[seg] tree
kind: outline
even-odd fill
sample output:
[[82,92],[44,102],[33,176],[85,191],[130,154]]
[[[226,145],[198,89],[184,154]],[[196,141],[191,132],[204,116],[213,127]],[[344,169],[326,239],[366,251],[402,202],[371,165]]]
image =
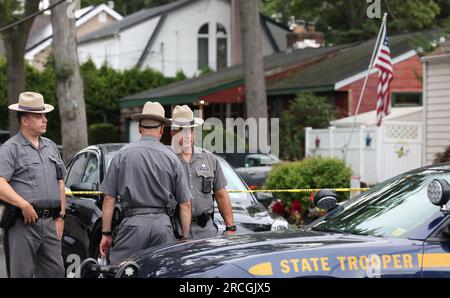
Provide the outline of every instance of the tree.
[[[282,21],[287,24],[288,16],[295,16],[296,19],[302,19],[315,21],[317,30],[324,32],[328,42],[335,43],[344,43],[363,40],[376,36],[379,26],[380,19],[369,19],[366,13],[367,9],[371,3],[359,0],[299,0],[295,1],[277,0],[264,0],[263,5],[263,12],[270,16],[280,14],[282,15]],[[441,25],[448,17],[449,13],[448,8],[450,4],[448,0],[376,0],[381,2],[381,16],[384,12],[388,12],[389,18],[389,34],[415,31]]]
[[246,102],[247,118],[262,118],[267,119],[267,106],[266,89],[262,48],[262,34],[261,30],[259,9],[260,5],[260,0],[239,0],[241,27],[243,57],[244,63]]
[[336,112],[333,109],[331,105],[329,105],[324,97],[316,96],[310,93],[300,93],[295,100],[290,103],[288,110],[283,112],[280,123],[282,134],[280,138],[281,158],[287,160],[298,160],[304,158],[304,153],[305,135],[304,131],[305,127],[320,128],[325,128],[329,126],[329,122],[334,118]]
[[[20,93],[25,91],[25,49],[29,34],[34,18],[28,20],[1,32],[5,49],[5,54],[7,61],[7,69],[6,73],[7,79],[7,95],[9,104],[16,103]],[[38,11],[39,7],[39,1],[33,0],[25,0],[23,12],[20,14],[21,1],[4,0],[0,0],[0,29],[8,25],[16,22]],[[19,129],[19,125],[15,118],[16,112],[10,110],[8,114],[9,122],[9,127],[10,135],[17,133]]]
[[[83,82],[80,75],[76,45],[75,24],[74,19],[67,16],[70,2],[63,2],[52,10],[51,20],[53,29],[53,43],[52,48],[55,67],[55,74],[57,82],[57,94],[60,118],[61,122],[62,144],[64,148],[64,155],[66,159],[70,157],[88,144],[86,113],[84,97]],[[50,3],[54,4],[59,0],[51,0]]]

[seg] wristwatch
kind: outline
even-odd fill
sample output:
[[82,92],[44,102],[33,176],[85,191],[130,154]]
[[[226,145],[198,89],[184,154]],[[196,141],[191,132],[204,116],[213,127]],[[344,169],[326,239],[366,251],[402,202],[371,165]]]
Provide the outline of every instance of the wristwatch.
[[110,231],[103,231],[101,232],[103,236],[112,236],[112,232]]
[[236,231],[237,229],[235,225],[231,225],[233,226],[228,226],[224,229],[227,231]]

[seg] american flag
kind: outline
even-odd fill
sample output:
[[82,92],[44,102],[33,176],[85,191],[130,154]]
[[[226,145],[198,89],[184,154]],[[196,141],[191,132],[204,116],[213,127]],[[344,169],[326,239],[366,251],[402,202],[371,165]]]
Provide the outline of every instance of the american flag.
[[379,71],[378,75],[379,79],[377,95],[377,104],[376,108],[377,114],[377,126],[381,126],[382,118],[386,116],[390,113],[391,107],[391,99],[390,84],[394,77],[393,74],[393,69],[388,42],[387,32],[385,23],[382,30],[381,42],[379,47],[377,53],[376,57],[374,61],[374,67],[378,69]]

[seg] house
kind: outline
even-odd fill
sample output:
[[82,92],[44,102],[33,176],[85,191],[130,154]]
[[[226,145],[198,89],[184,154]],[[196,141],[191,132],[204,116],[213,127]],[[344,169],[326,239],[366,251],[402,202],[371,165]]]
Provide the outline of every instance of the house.
[[[27,48],[33,45],[39,40],[41,39],[44,34],[44,32],[48,26],[51,26],[51,23],[50,16],[45,14],[41,14],[41,15],[36,16],[33,22],[33,24],[30,30],[30,31],[26,46]],[[0,56],[5,56],[5,50],[3,40],[3,39],[0,35]]]
[[437,153],[443,152],[450,143],[450,75],[450,41],[446,40],[435,51],[422,58],[423,66],[423,76],[424,114],[424,130],[425,132],[423,142],[424,146],[423,157],[425,165],[432,164],[434,158]]
[[[121,70],[133,68],[152,68],[160,71],[166,76],[175,76],[178,71],[183,71],[189,78],[207,69],[218,70],[242,62],[241,55],[239,13],[235,0],[179,0],[168,4],[140,11],[126,17],[120,21],[102,28],[82,37],[78,41],[78,50],[80,62],[92,59],[98,67],[105,62],[114,68]],[[262,38],[264,55],[268,55],[286,50],[287,44],[286,35],[289,29],[261,15]]]
[[[375,39],[367,41],[331,47],[308,48],[294,51],[277,53],[264,58],[264,62],[269,113],[270,117],[279,117],[299,92],[311,92],[327,98],[328,102],[339,110],[342,117],[350,116],[355,114],[358,99],[374,46]],[[121,110],[120,122],[121,137],[125,140],[129,138],[129,125],[134,125],[127,120],[130,114],[137,112],[147,100],[158,101],[167,106],[178,104],[190,104],[202,110],[205,117],[217,117],[221,119],[232,117],[245,117],[245,90],[243,65],[235,65],[209,74],[157,88],[123,98],[120,102]],[[422,66],[413,41],[419,37],[433,40],[438,35],[438,31],[426,31],[418,33],[401,34],[390,38],[390,46],[394,67],[394,79],[392,83],[393,107],[422,106]],[[361,106],[360,113],[374,110],[376,106],[376,91],[378,79],[375,71],[371,71],[366,92]]]
[[[80,9],[75,12],[75,18],[76,34],[77,38],[80,38],[91,32],[115,22],[121,20],[123,17],[119,14],[111,7],[104,4],[96,6],[91,6]],[[43,27],[39,34],[34,34],[31,32],[29,41],[26,48],[25,58],[36,68],[42,70],[48,60],[49,54],[51,53],[52,35],[52,25],[50,21],[50,16],[46,16],[48,22],[45,27]]]

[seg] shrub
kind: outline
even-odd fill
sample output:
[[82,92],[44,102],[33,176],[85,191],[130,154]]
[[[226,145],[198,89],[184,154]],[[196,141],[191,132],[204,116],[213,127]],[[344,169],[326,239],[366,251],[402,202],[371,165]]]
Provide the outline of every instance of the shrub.
[[[273,166],[265,183],[266,189],[276,189],[335,188],[349,187],[352,170],[341,160],[333,158],[326,158],[314,157],[295,162],[284,162]],[[290,210],[293,206],[293,201],[297,207],[297,200],[301,203],[301,211],[304,215],[308,208],[312,207],[310,199],[311,193],[276,193],[277,198],[281,200],[281,204]],[[343,200],[348,198],[348,193],[338,193],[338,199]],[[278,212],[281,207],[277,205]]]
[[88,131],[89,131],[88,137],[89,139],[89,144],[115,143],[119,141],[118,136],[117,129],[113,124],[109,123],[97,123],[95,124],[89,125]]

